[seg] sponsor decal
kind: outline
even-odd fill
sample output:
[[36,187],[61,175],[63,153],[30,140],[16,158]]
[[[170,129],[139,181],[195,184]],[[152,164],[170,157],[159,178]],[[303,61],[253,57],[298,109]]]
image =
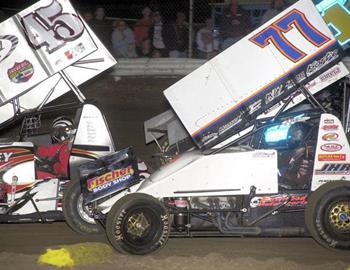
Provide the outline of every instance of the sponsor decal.
[[322,184],[335,181],[344,180],[343,177],[339,179],[319,179],[317,182],[320,184]]
[[218,133],[209,133],[205,135],[204,135],[202,139],[202,141],[206,142],[207,143],[216,139],[217,137],[218,139]]
[[305,86],[307,90],[309,90],[316,85],[316,81],[315,80],[311,80],[313,81],[307,83]]
[[341,71],[341,70],[337,65],[335,68],[320,75],[319,77],[321,81],[321,82],[325,82],[332,79],[334,77],[338,75]]
[[289,118],[283,121],[282,124],[283,125],[290,125],[294,123],[300,122],[304,122],[310,119],[310,117],[298,116],[297,117]]
[[329,131],[338,130],[338,127],[340,126],[333,124],[329,124],[331,125],[325,125],[320,128],[324,130],[326,131]]
[[302,72],[296,75],[295,78],[298,83],[299,83],[306,79],[306,76],[304,71],[302,71]]
[[322,140],[327,141],[337,141],[337,140],[339,136],[337,133],[327,133],[322,136]]
[[343,148],[342,145],[335,143],[328,143],[326,144],[325,144],[320,147],[321,149],[322,150],[328,152],[337,152],[339,151]]
[[108,188],[115,185],[126,181],[131,178],[134,174],[134,171],[131,165],[127,167],[115,170],[109,172],[100,176],[87,180],[87,189],[91,192],[95,193]]
[[324,124],[334,124],[334,119],[324,119]]
[[226,124],[220,127],[218,132],[219,134],[220,135],[224,133],[225,132],[230,129],[241,121],[242,119],[241,115],[239,115],[239,116],[235,118]]
[[288,90],[293,88],[295,85],[294,81],[292,80],[287,80],[285,84],[285,86]]
[[327,163],[326,165],[325,163],[321,169],[318,169],[314,172],[318,175],[346,175],[350,174],[350,163]]
[[4,36],[0,36],[0,63],[12,54],[12,53],[16,48],[18,44],[18,39],[16,36],[10,35],[2,35]]
[[254,113],[259,110],[262,106],[262,101],[263,100],[259,99],[250,105],[249,106],[249,113],[250,115]]
[[278,86],[270,91],[270,92],[266,94],[265,99],[265,103],[266,105],[273,101],[274,100],[278,97],[282,95],[283,91],[283,85],[280,85]]
[[13,154],[13,152],[1,152],[0,155],[0,163],[7,163],[10,159]]
[[83,44],[81,43],[78,44],[74,47],[71,49],[65,52],[64,53],[65,57],[69,60],[71,60],[78,56],[85,51],[85,48]]
[[318,157],[318,161],[345,161],[346,159],[346,154],[319,154]]
[[274,156],[276,154],[273,152],[255,152],[257,153],[253,153],[253,158],[270,158]]
[[327,52],[325,56],[318,60],[313,61],[312,63],[307,66],[307,70],[306,73],[308,77],[315,73],[319,71],[324,67],[335,60],[339,57],[338,49],[335,49],[335,50]]
[[22,83],[26,82],[32,77],[34,73],[34,69],[32,64],[27,60],[24,60],[24,61],[17,63],[17,62],[9,69],[8,69],[7,73],[10,80],[15,83]]
[[280,102],[279,102],[276,104],[272,106],[263,112],[263,114],[267,114],[283,105],[285,103],[282,101]]
[[61,64],[65,59],[70,60],[71,60],[77,57],[82,53],[85,51],[85,47],[84,47],[83,43],[79,43],[74,47],[69,50],[65,51],[64,53],[64,57],[61,58],[55,61],[55,65],[57,66]]
[[285,204],[284,206],[290,207],[295,206],[303,206],[307,204],[307,195],[305,194],[291,194],[289,195],[283,194],[281,195],[265,196],[255,197],[251,199],[250,203],[250,207],[254,208],[259,207],[272,207],[279,206],[283,204]]

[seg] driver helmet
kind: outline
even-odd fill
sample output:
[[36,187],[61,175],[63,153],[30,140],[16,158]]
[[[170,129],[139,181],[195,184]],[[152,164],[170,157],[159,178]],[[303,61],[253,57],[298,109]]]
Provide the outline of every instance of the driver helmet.
[[296,148],[301,146],[303,141],[305,141],[306,140],[311,128],[311,126],[310,125],[303,122],[299,122],[295,123],[290,127],[288,131],[287,138],[288,147],[292,148]]
[[75,129],[73,120],[67,117],[63,116],[57,118],[53,121],[52,128],[51,136],[54,143],[61,142],[72,138],[72,137],[75,133],[76,129]]

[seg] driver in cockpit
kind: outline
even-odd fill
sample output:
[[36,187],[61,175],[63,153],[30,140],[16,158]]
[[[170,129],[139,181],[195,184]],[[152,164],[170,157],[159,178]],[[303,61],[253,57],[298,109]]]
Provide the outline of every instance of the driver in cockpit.
[[68,177],[69,160],[70,156],[72,140],[76,131],[74,124],[72,120],[64,116],[62,116],[54,120],[52,125],[51,136],[53,144],[46,146],[38,146],[35,152],[36,160],[37,176],[39,179],[54,178],[67,179]]
[[289,129],[287,136],[287,141],[288,151],[279,151],[278,165],[280,173],[281,178],[281,182],[289,183],[291,187],[296,188],[302,188],[309,184],[311,178],[313,166],[314,154],[315,150],[313,144],[307,143],[310,139],[310,135],[311,136],[314,129],[311,125],[303,122],[294,123]]

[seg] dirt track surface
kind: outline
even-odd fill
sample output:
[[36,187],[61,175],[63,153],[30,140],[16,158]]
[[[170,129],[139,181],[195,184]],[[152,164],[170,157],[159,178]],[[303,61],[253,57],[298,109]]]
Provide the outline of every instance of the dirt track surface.
[[[147,256],[127,256],[114,252],[111,258],[107,261],[97,265],[77,266],[73,269],[93,269],[114,270],[121,269],[125,270],[132,269],[163,269],[171,270],[185,269],[192,270],[223,269],[248,270],[273,269],[294,270],[298,269],[327,270],[346,270],[350,265],[349,253],[345,253],[329,251],[316,244],[312,238],[204,238],[186,239],[171,238],[166,246],[156,254]],[[39,255],[47,248],[70,244],[88,242],[97,242],[108,243],[104,236],[80,236],[71,231],[63,222],[50,224],[24,224],[16,225],[12,224],[0,226],[1,243],[0,252],[0,269],[54,269],[54,267],[43,265],[38,265],[36,261]]]
[[[205,270],[210,269],[232,269],[236,270],[275,269],[291,270],[302,269],[327,270],[347,270],[350,265],[350,253],[334,252],[326,250],[315,243],[313,239],[309,238],[212,238],[178,239],[169,239],[168,245],[157,254],[143,257],[122,255],[116,252],[107,262],[98,265],[82,266],[73,267],[76,269],[121,269],[125,270],[132,269],[177,269]],[[105,75],[82,88],[85,95],[89,98],[95,99],[101,106],[105,114],[118,149],[132,145],[139,157],[154,164],[151,154],[156,151],[155,146],[144,146],[143,121],[166,110],[169,106],[163,96],[162,91],[177,80],[176,78],[133,78],[125,79],[115,82],[113,77]],[[70,230],[63,222],[50,224],[0,224],[0,270],[24,269],[28,270],[37,269],[56,269],[52,267],[43,265],[37,265],[36,261],[39,255],[48,248],[77,243],[90,242],[98,242],[107,243],[105,236],[80,236]]]

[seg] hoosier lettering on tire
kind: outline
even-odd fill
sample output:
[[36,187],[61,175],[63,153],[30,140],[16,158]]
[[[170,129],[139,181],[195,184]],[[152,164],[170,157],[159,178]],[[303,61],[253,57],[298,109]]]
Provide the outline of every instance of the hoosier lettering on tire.
[[346,181],[333,181],[325,184],[311,194],[305,213],[305,219],[307,228],[314,239],[319,243],[327,248],[345,250],[350,250],[350,182]]
[[104,230],[93,218],[89,216],[88,208],[83,204],[83,197],[81,191],[80,182],[78,181],[71,180],[67,189],[64,193],[63,204],[63,212],[65,219],[66,223],[75,231],[83,235],[88,234],[103,234]]
[[144,255],[158,250],[164,246],[168,239],[170,231],[169,224],[169,217],[167,212],[163,205],[156,199],[149,195],[136,193],[123,196],[112,208],[108,215],[106,229],[108,238],[115,249],[123,253],[139,255]]

